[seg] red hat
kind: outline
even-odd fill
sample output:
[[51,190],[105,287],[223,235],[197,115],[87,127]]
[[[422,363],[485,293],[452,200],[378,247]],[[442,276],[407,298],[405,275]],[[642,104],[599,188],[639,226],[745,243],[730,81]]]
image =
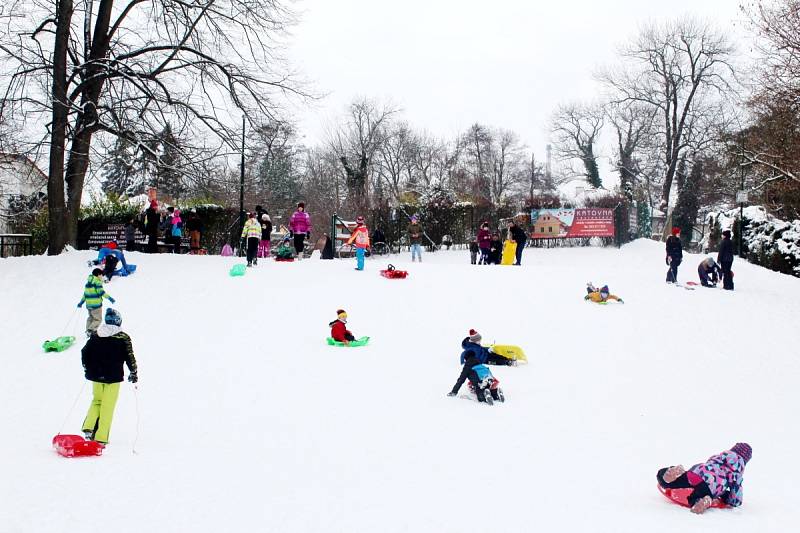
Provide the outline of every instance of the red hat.
[[469,338],[470,342],[476,343],[480,343],[482,339],[482,336],[475,330],[470,328],[469,333]]
[[676,235],[680,234],[680,228],[678,227],[673,227],[671,231],[671,232],[673,236]]

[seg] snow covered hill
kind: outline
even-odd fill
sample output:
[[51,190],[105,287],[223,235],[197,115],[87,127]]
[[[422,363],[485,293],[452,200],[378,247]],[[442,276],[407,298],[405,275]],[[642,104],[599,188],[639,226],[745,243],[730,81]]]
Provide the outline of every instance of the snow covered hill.
[[[411,272],[407,280],[386,280],[377,274],[386,263],[368,259],[366,272],[354,272],[352,261],[265,262],[238,279],[226,274],[236,258],[128,254],[138,273],[107,285],[131,336],[139,365],[139,389],[123,383],[108,447],[103,457],[66,460],[53,452],[49,441],[57,432],[78,433],[90,396],[80,365],[80,344],[61,354],[42,354],[41,343],[66,331],[80,336],[87,312],[77,310],[91,252],[0,260],[0,423],[5,430],[0,449],[0,530],[12,533],[102,531],[114,533],[255,531],[266,532],[673,532],[787,532],[800,522],[795,483],[800,477],[798,447],[800,280],[740,262],[734,263],[736,292],[706,289],[691,291],[666,285],[663,244],[639,240],[620,249],[527,250],[523,268],[470,266],[467,251],[426,254],[421,265],[395,255],[390,262]],[[755,449],[745,474],[743,507],[696,516],[666,501],[656,490],[655,472],[660,466],[697,463],[741,440]],[[489,407],[445,396],[459,375],[460,341],[474,327],[487,341],[524,346],[530,365],[492,368],[506,392],[506,404]],[[373,337],[368,348],[332,348],[323,343],[337,308],[346,308],[353,333]],[[626,304],[601,306],[583,302],[585,282],[608,285]],[[700,256],[686,256],[679,280],[695,280]]]

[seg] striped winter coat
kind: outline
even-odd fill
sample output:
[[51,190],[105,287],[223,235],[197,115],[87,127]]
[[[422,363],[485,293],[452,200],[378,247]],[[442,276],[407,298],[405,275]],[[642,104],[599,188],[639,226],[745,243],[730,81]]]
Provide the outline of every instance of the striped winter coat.
[[85,301],[87,309],[92,309],[101,308],[103,304],[102,302],[103,298],[111,298],[109,294],[104,291],[102,280],[98,277],[91,274],[88,278],[84,288],[84,292],[80,302],[81,306]]
[[745,465],[744,459],[735,452],[728,450],[710,458],[704,463],[693,466],[689,472],[699,476],[708,485],[712,498],[720,498],[728,505],[732,507],[740,506],[742,502],[743,490],[742,492],[743,473]]
[[250,218],[245,222],[242,233],[242,238],[255,238],[260,239],[261,235],[261,227],[260,223],[253,218]]

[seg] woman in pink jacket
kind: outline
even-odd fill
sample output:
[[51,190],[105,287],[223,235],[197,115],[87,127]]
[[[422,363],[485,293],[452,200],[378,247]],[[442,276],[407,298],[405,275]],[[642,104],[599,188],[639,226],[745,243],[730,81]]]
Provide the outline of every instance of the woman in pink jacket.
[[297,209],[292,215],[289,224],[289,229],[293,236],[294,242],[294,246],[298,260],[302,259],[304,247],[304,241],[310,238],[310,234],[312,227],[310,217],[305,211],[305,206],[304,202],[298,202]]

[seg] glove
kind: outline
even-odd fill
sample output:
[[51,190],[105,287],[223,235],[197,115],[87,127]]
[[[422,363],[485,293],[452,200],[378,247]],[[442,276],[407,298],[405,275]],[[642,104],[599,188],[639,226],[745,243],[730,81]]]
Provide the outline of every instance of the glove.
[[456,393],[451,391],[452,392],[448,392],[447,395],[448,397],[452,397],[456,396]]
[[129,375],[127,381],[133,384],[134,384],[138,382],[138,376],[137,372],[131,372]]
[[109,300],[113,305],[116,302],[114,298],[109,296]]
[[77,308],[82,308],[83,303],[82,301],[77,304]]

